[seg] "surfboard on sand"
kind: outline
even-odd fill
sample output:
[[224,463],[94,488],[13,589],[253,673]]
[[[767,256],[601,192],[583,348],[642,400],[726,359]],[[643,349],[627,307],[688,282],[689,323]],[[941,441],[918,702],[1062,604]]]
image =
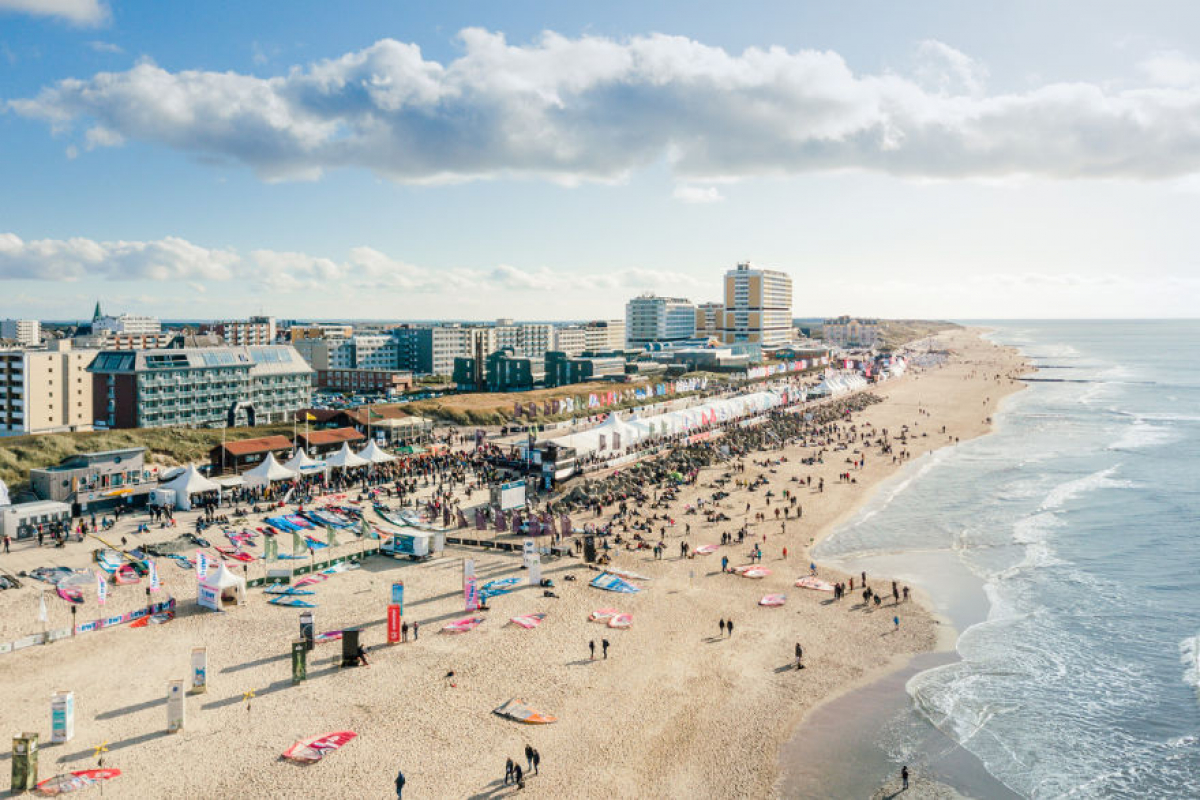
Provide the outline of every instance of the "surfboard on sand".
[[306,608],[314,608],[318,606],[314,603],[308,602],[293,597],[281,596],[276,596],[268,602],[273,605]]
[[761,598],[758,605],[769,607],[776,607],[783,606],[786,601],[786,595],[780,594],[769,594]]

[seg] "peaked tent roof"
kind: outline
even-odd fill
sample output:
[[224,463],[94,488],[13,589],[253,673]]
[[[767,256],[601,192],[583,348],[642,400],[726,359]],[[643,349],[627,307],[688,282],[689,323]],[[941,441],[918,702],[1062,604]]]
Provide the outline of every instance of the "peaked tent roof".
[[220,486],[213,481],[200,474],[194,465],[189,465],[186,469],[162,488],[174,489],[177,495],[189,496],[196,493],[208,491],[220,491]]
[[395,456],[387,453],[372,439],[358,454],[358,456],[372,463],[383,463],[395,460]]
[[247,484],[252,486],[259,485],[266,485],[274,481],[294,479],[296,475],[295,471],[279,463],[275,458],[273,453],[268,452],[267,457],[257,466],[245,472],[243,476]]
[[298,447],[293,455],[283,466],[293,471],[302,473],[306,472],[310,472],[325,468],[325,463],[312,459],[304,449]]
[[329,466],[337,468],[348,468],[368,465],[370,462],[351,451],[348,442],[344,442],[341,449],[326,460]]

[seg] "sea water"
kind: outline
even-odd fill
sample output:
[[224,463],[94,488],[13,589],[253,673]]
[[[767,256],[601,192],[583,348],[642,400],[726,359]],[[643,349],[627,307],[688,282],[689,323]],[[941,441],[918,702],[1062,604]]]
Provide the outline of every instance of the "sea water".
[[[928,455],[907,467],[861,511],[817,548],[815,556],[847,566],[890,564],[904,577],[919,583],[960,630],[956,660],[915,675],[907,683],[909,711],[881,726],[878,744],[897,765],[929,759],[929,737],[917,728],[935,726],[948,747],[964,747],[1002,784],[1025,797],[1200,797],[1200,321],[987,323],[993,342],[1015,346],[1040,368],[1029,388],[1003,401],[993,434]],[[961,590],[964,575],[975,582],[978,603]]]

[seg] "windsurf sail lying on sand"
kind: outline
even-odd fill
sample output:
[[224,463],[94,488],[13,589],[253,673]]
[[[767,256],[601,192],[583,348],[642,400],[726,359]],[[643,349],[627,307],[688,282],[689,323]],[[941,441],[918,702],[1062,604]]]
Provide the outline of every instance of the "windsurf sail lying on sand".
[[718,549],[718,545],[700,545],[694,549],[694,553],[701,555],[707,555],[716,553]]
[[311,590],[306,590],[280,584],[273,584],[265,589],[265,593],[274,595],[297,596],[306,596],[316,594]]
[[608,591],[623,593],[635,593],[640,591],[640,587],[630,583],[617,575],[607,572],[603,572],[590,582],[591,586]]
[[37,791],[42,794],[50,796],[69,793],[86,788],[100,781],[112,779],[121,775],[121,771],[117,769],[92,769],[59,774],[37,784]]
[[271,599],[269,603],[273,605],[306,608],[313,608],[317,607],[315,603],[304,601],[294,597],[286,596],[278,596]]
[[604,622],[621,612],[616,609],[607,608],[595,610],[590,614],[590,621]]
[[140,581],[140,577],[132,565],[127,564],[118,568],[113,574],[115,582],[120,585],[126,585],[135,584]]
[[763,578],[771,574],[771,569],[752,565],[742,565],[734,568],[734,572],[744,577],[759,579]]
[[786,601],[786,595],[780,594],[770,594],[761,598],[759,602],[760,606],[774,607],[783,606]]
[[631,580],[648,581],[652,578],[634,572],[622,569],[608,567],[605,571],[610,574],[626,579]]
[[830,583],[811,576],[806,576],[799,579],[794,583],[796,587],[819,591],[834,592],[834,585]]
[[356,738],[357,733],[349,731],[340,731],[298,741],[283,753],[284,758],[305,763],[312,763],[320,760],[326,755],[335,751]]
[[515,586],[519,583],[519,578],[513,577],[490,581],[482,586],[480,593],[485,600],[490,597],[506,594],[512,591]]
[[514,624],[526,629],[536,628],[546,616],[544,613],[536,613],[517,616],[510,618],[510,623]]
[[527,706],[524,701],[513,698],[494,710],[495,714],[527,724],[547,724],[557,722],[556,717],[535,711]]
[[337,631],[329,631],[321,633],[314,637],[314,643],[324,643],[341,640],[343,637],[343,632],[339,630]]
[[472,630],[484,621],[484,618],[478,617],[470,617],[451,622],[442,627],[441,632],[451,634],[463,633]]
[[607,622],[608,627],[612,628],[623,629],[631,627],[632,623],[632,615],[627,613],[619,613],[610,618]]
[[55,588],[58,596],[70,603],[77,604],[82,604],[84,601],[82,592],[79,588],[72,586],[66,586],[60,585]]

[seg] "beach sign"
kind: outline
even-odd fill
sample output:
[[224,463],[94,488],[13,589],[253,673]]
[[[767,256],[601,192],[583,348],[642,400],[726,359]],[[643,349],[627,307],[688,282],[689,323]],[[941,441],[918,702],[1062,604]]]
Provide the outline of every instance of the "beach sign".
[[167,733],[173,734],[183,730],[185,721],[184,680],[172,680],[168,682],[167,707]]
[[152,592],[158,592],[161,588],[161,583],[158,572],[156,561],[151,560],[147,562],[149,571],[149,590]]
[[398,581],[391,584],[391,604],[398,606],[401,614],[403,614],[404,590],[404,586],[403,582]]
[[191,686],[191,693],[198,694],[206,692],[207,686],[207,656],[205,647],[197,647],[192,649],[191,658],[191,667],[192,671]]
[[401,641],[401,628],[402,622],[400,606],[395,604],[390,604],[387,609],[387,642],[392,645]]
[[52,723],[51,738],[51,743],[64,743],[71,740],[74,736],[74,700],[72,692],[60,691],[53,695],[51,701],[51,719]]
[[473,611],[479,608],[480,602],[476,581],[474,559],[464,559],[462,568],[463,570],[463,587],[465,611]]
[[539,553],[534,552],[527,557],[528,576],[530,585],[537,586],[541,584],[542,574],[540,557]]
[[308,642],[303,639],[293,641],[291,650],[292,660],[292,684],[298,684],[306,679],[306,661],[308,646]]

